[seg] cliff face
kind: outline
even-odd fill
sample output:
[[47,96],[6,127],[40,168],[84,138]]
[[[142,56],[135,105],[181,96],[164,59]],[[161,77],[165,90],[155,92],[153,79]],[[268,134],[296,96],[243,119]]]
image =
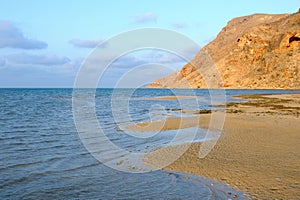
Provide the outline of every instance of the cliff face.
[[158,79],[148,86],[150,88],[236,88],[263,89],[267,88],[286,89],[300,89],[300,13],[277,15],[257,14],[236,18],[228,22],[227,26],[222,29],[216,39],[200,50],[191,62],[187,64],[179,71],[169,76]]

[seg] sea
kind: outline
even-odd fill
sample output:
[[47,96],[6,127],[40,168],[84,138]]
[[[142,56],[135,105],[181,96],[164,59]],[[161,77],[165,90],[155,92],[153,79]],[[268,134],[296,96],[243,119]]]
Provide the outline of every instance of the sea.
[[[169,145],[177,133],[175,130],[142,133],[126,130],[127,125],[139,122],[160,120],[170,117],[191,117],[192,113],[178,112],[184,110],[207,110],[216,109],[216,104],[223,104],[230,101],[242,101],[233,96],[244,94],[271,94],[294,93],[296,91],[282,90],[225,90],[151,89],[34,89],[0,89],[0,199],[233,199],[233,195],[239,199],[248,199],[245,194],[230,187],[202,177],[173,171],[155,169],[143,163],[143,157],[147,152]],[[206,130],[198,129],[192,142],[203,141]],[[175,96],[194,97],[183,100],[153,99],[154,97]],[[185,143],[185,134],[189,134],[190,129],[185,129],[182,137],[176,144]],[[134,164],[130,159],[134,155]]]

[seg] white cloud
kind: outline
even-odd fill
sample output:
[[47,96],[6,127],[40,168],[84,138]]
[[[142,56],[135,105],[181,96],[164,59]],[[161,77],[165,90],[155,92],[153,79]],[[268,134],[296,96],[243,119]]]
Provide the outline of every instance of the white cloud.
[[69,41],[69,43],[76,47],[81,48],[94,48],[101,44],[102,45],[98,47],[104,47],[102,48],[106,47],[107,44],[103,42],[105,41],[101,39],[97,40],[85,40],[77,39],[73,39]]
[[47,43],[37,40],[29,39],[24,36],[21,30],[16,27],[15,27],[13,23],[9,21],[0,21],[0,48],[10,47],[11,48],[30,49],[43,49],[48,47]]
[[147,12],[149,13],[144,13],[135,15],[134,18],[134,22],[140,24],[152,22],[155,22],[155,24],[157,20],[157,16],[151,12]]

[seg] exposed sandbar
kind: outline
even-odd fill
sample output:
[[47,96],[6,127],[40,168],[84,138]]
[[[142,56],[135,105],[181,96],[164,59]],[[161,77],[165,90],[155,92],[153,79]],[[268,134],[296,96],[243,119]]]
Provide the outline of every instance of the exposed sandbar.
[[189,99],[198,98],[195,96],[159,96],[161,97],[146,98],[142,99],[145,100],[176,100]]
[[[300,94],[293,95],[248,95],[240,97],[251,101],[239,103],[229,103],[226,109],[227,113],[222,135],[213,149],[205,158],[199,159],[199,153],[200,143],[193,144],[178,160],[163,169],[173,170],[190,173],[206,177],[229,185],[245,192],[253,199],[298,199],[300,195]],[[145,158],[145,163],[149,165],[159,167],[164,158],[172,157],[172,152],[176,152],[180,146],[173,146],[161,148],[149,153]],[[207,127],[210,120],[211,114],[201,115],[198,126]],[[177,127],[168,124],[169,129]]]

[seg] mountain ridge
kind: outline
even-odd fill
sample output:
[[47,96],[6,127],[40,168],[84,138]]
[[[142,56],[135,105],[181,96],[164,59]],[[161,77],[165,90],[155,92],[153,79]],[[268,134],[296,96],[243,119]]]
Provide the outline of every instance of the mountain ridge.
[[193,59],[180,70],[168,76],[157,79],[145,88],[214,88],[259,89],[300,89],[300,12],[292,14],[256,14],[234,18],[227,23],[214,40],[200,50]]

